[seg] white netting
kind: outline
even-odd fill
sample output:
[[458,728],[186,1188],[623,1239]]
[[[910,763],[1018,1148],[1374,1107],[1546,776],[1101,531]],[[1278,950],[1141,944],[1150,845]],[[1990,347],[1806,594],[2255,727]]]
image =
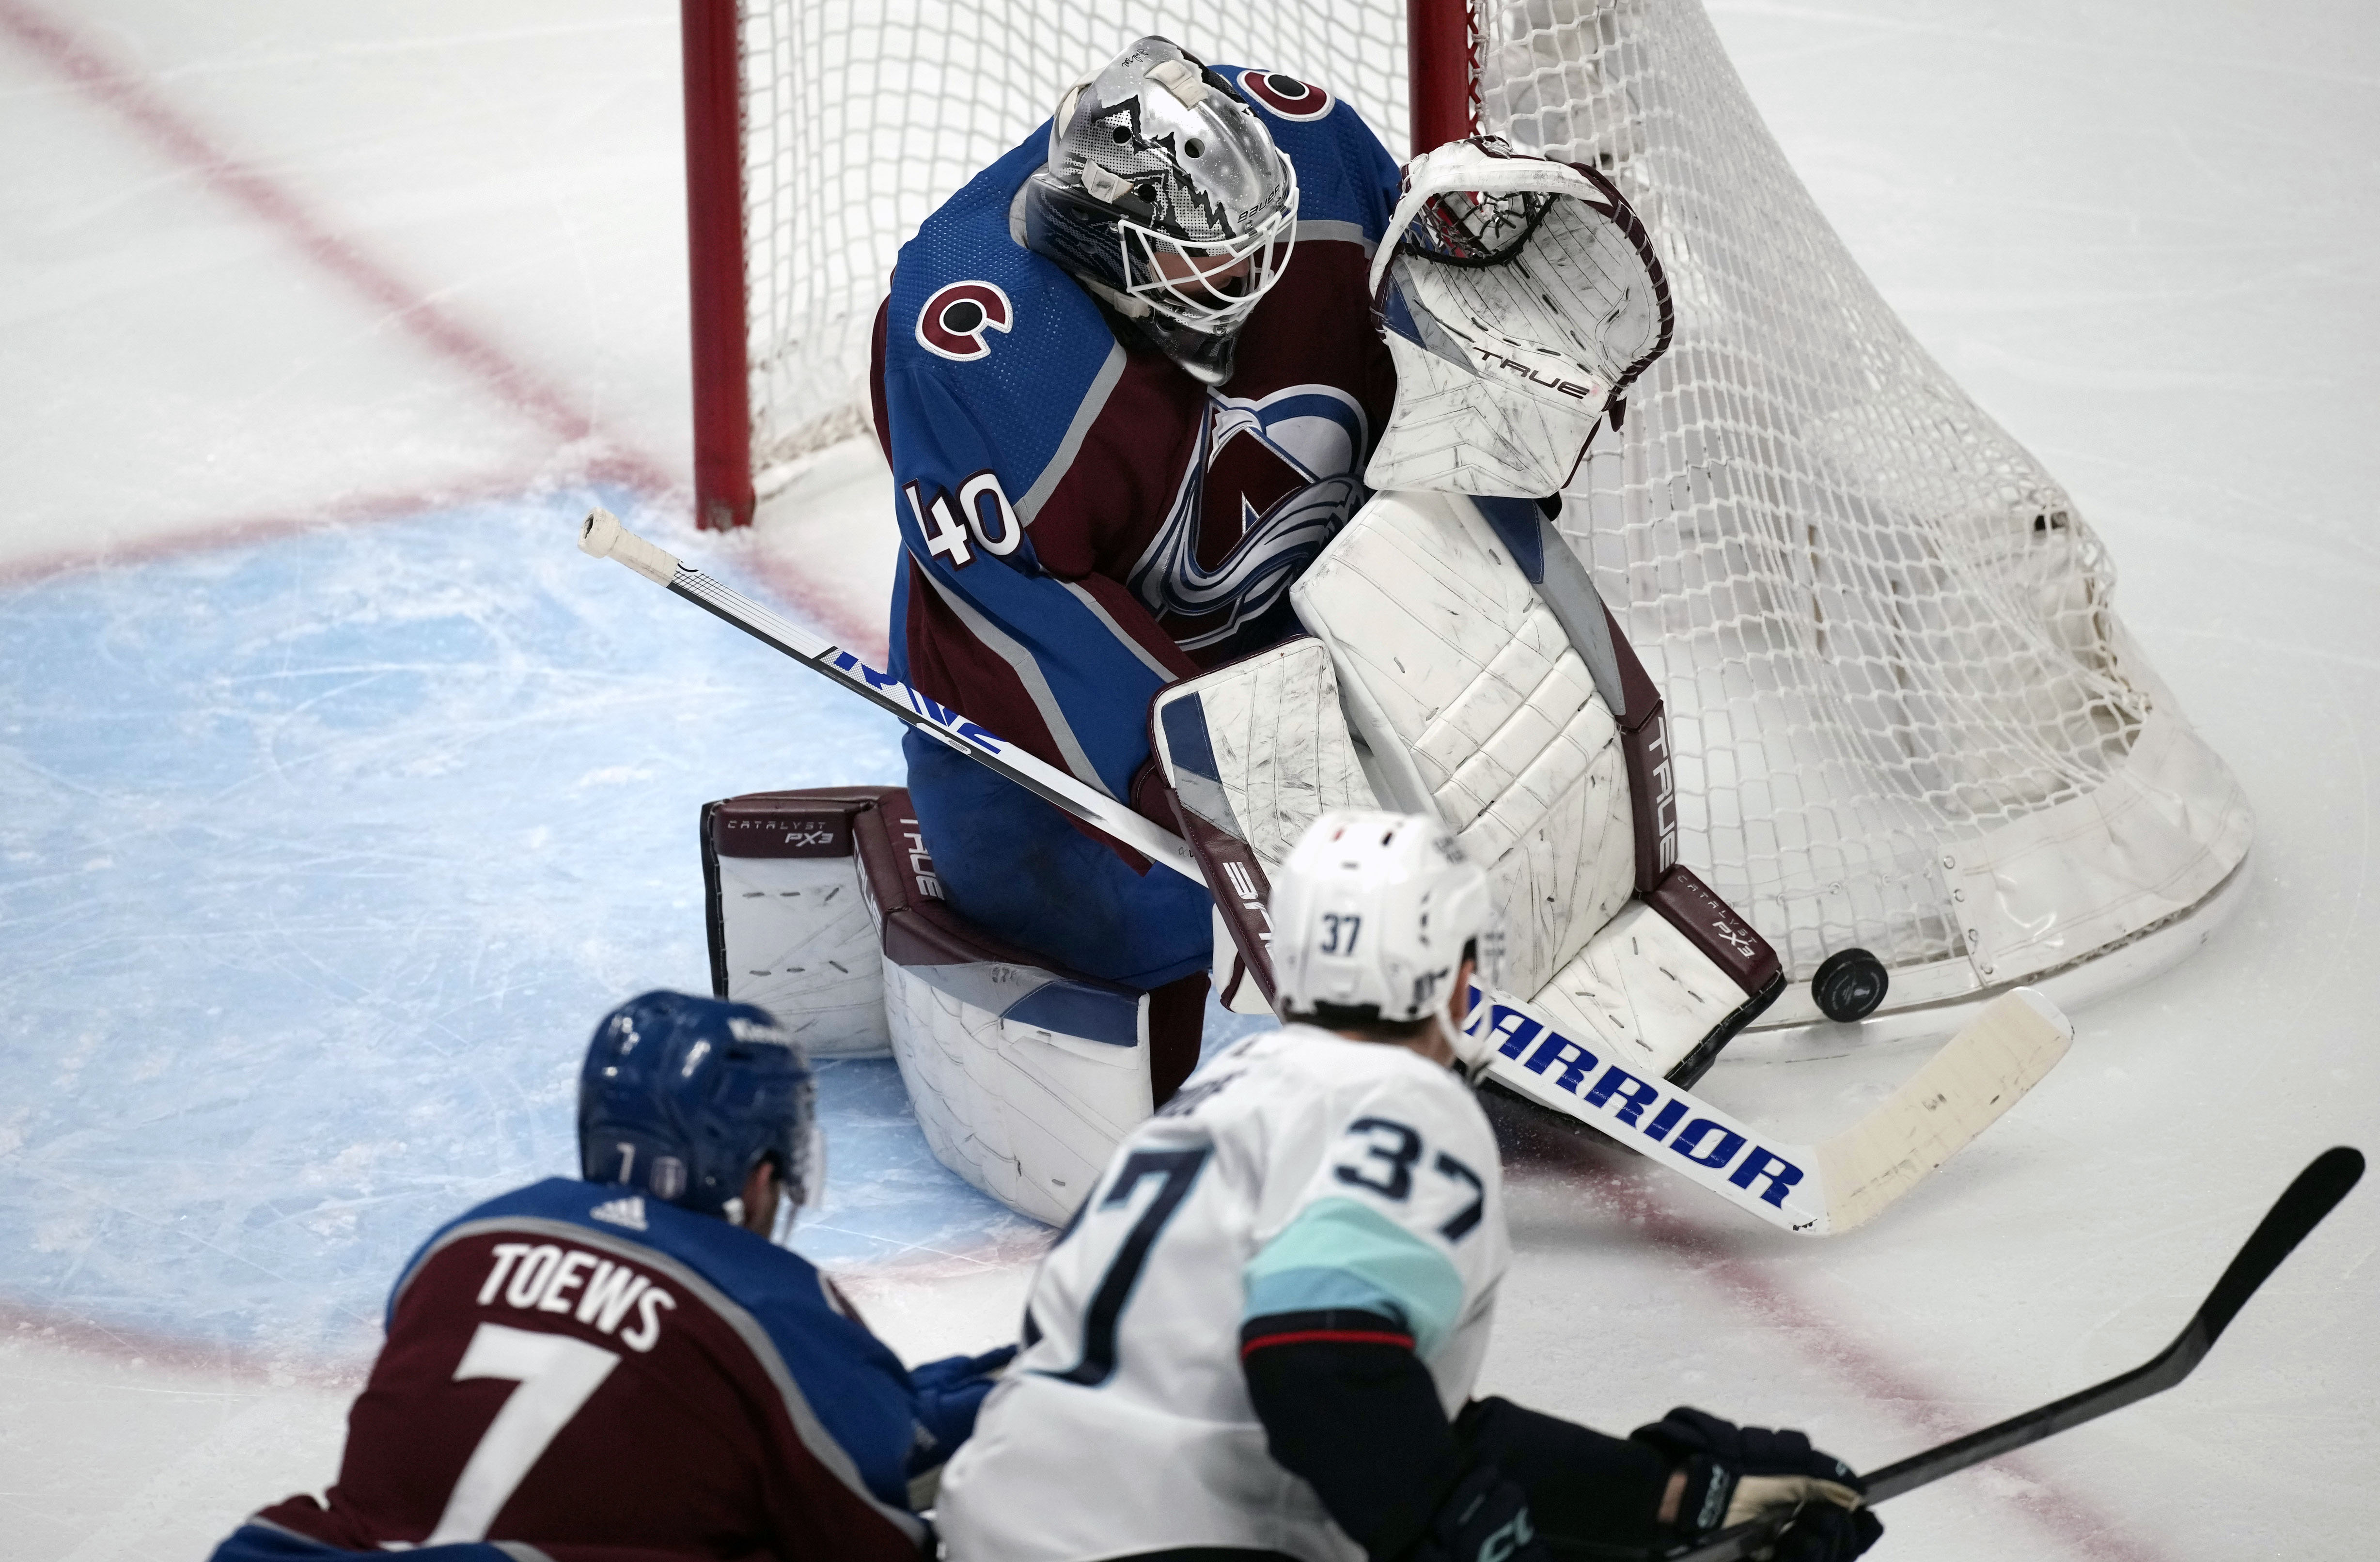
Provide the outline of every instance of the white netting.
[[1322,83],[1356,106],[1401,158],[1405,145],[1405,69],[1402,0],[1298,5],[1260,0],[1038,0],[987,6],[978,0],[743,0],[748,341],[754,470],[765,493],[772,467],[864,429],[868,334],[898,248],[933,207],[1047,118],[1063,89],[1143,35],[1161,33],[1210,61],[1267,67]]
[[1678,318],[1673,348],[1635,388],[1623,439],[1598,441],[1562,521],[1665,694],[1681,759],[1682,853],[1806,975],[1829,951],[1861,943],[1897,966],[1964,953],[1940,862],[1941,847],[2091,790],[2129,750],[2150,703],[2117,669],[2107,618],[2112,564],[2057,483],[1930,359],[1867,283],[1767,132],[1699,6],[1642,0],[1597,6],[1529,0],[1494,7],[1481,32],[1482,119],[1524,148],[1597,165],[1632,195],[1667,265]]
[[[1597,165],[1632,195],[1668,270],[1678,315],[1674,345],[1633,391],[1623,438],[1599,436],[1561,520],[1667,697],[1680,761],[1681,855],[1776,943],[1797,980],[1835,950],[1864,944],[1896,969],[1895,1003],[1945,997],[2089,956],[2196,903],[2246,851],[2246,808],[2220,764],[2187,736],[2149,745],[2162,758],[2105,796],[2159,794],[2180,830],[2147,852],[2073,807],[2127,763],[2151,715],[2150,673],[2118,656],[2110,561],[2058,485],[1934,364],[1881,301],[1783,160],[1694,0],[1473,0],[1481,125],[1524,147]],[[1161,31],[1208,57],[1275,67],[1322,82],[1356,105],[1400,157],[1406,135],[1403,0],[1160,3],[747,0],[747,229],[756,474],[865,426],[867,337],[897,248],[933,205],[1040,122],[1064,86],[1142,32]]]

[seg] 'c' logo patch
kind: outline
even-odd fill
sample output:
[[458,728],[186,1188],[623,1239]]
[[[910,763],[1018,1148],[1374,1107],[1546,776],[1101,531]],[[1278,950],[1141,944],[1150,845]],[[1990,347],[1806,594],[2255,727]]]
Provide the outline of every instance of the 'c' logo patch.
[[1312,121],[1327,115],[1335,104],[1328,90],[1277,71],[1251,69],[1242,71],[1239,79],[1243,90],[1281,117],[1295,121]]
[[1010,300],[999,286],[989,282],[970,280],[949,284],[933,292],[921,309],[916,325],[916,338],[927,349],[950,360],[968,361],[987,357],[990,350],[985,333],[990,331],[1009,332],[1014,318]]

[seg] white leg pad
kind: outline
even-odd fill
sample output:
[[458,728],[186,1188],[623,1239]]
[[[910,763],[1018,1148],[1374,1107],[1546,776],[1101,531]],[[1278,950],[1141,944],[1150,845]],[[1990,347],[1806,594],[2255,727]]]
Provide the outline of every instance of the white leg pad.
[[1069,1218],[1123,1135],[1152,1111],[1150,999],[1138,990],[1055,969],[966,922],[941,901],[941,890],[905,792],[893,791],[854,825],[855,847],[865,891],[881,931],[881,991],[891,1050],[929,1145],[945,1167],[1014,1210],[1054,1225]]
[[1138,1043],[1127,1048],[1011,1020],[936,986],[919,970],[884,963],[884,1000],[895,1059],[928,1144],[942,1165],[1010,1207],[1052,1225],[1063,1224],[1087,1192],[1117,1143],[1151,1111],[1145,998]]
[[1394,805],[1436,814],[1488,866],[1507,924],[1507,979],[1513,991],[1534,994],[1565,968],[1629,900],[1636,881],[1633,820],[1617,725],[1566,632],[1497,537],[1471,507],[1431,493],[1388,493],[1373,499],[1292,589],[1299,618],[1330,650],[1351,723],[1375,757]]

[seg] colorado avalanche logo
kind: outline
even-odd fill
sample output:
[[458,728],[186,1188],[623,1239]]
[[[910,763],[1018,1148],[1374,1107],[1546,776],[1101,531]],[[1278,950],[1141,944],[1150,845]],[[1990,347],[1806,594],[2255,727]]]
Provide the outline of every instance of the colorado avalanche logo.
[[[1366,418],[1360,406],[1337,387],[1298,384],[1253,401],[1208,393],[1208,426],[1168,516],[1127,577],[1128,587],[1189,652],[1224,647],[1270,611],[1367,495],[1358,475],[1367,442]],[[1210,568],[1199,556],[1203,525],[1217,497],[1238,509],[1233,543]],[[1260,512],[1249,499],[1246,479],[1264,478],[1263,491],[1278,494]]]
[[1251,69],[1243,70],[1239,78],[1241,88],[1277,115],[1293,121],[1318,120],[1330,113],[1335,103],[1328,90],[1277,71]]
[[968,361],[987,357],[990,350],[985,333],[990,331],[1009,332],[1014,315],[1007,295],[994,283],[970,280],[946,285],[932,294],[921,309],[916,325],[916,339],[929,351],[953,361]]

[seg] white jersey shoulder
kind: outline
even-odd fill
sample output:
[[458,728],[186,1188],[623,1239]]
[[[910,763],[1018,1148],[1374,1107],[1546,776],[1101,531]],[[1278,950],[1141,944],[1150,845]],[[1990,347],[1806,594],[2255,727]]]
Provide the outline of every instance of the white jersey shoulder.
[[1453,1072],[1399,1047],[1349,1040],[1305,1026],[1248,1037],[1208,1062],[1164,1109],[1128,1134],[1037,1276],[1027,1310],[1027,1346],[987,1403],[974,1435],[945,1473],[938,1518],[953,1557],[1088,1558],[1199,1544],[1275,1550],[1316,1559],[1361,1556],[1305,1484],[1270,1459],[1241,1373],[1242,1337],[1352,1332],[1410,1338],[1451,1415],[1471,1396],[1509,1251],[1493,1135],[1471,1091]]

